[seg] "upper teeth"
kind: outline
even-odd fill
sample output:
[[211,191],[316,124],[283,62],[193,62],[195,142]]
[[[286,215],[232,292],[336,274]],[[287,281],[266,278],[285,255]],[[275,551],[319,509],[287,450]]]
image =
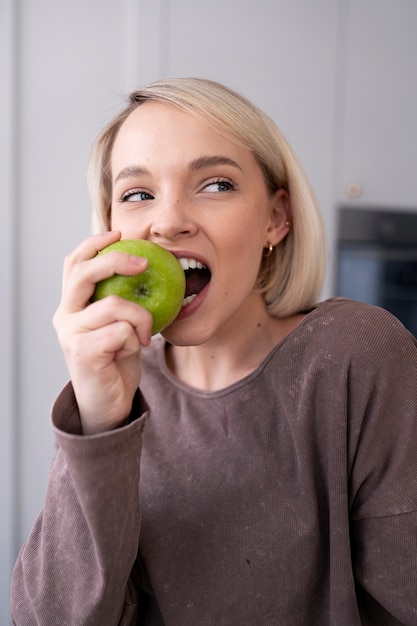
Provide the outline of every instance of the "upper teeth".
[[189,269],[205,269],[206,267],[205,265],[198,261],[194,259],[188,258],[179,258],[179,261],[184,271],[185,271]]

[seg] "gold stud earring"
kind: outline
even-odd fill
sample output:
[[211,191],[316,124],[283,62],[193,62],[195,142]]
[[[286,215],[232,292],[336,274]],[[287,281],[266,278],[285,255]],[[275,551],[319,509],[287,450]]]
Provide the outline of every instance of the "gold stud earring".
[[287,228],[291,228],[292,224],[291,219],[290,221],[289,219],[285,221],[285,225]]
[[267,248],[266,246],[263,250],[263,257],[269,257],[272,253],[274,248],[272,244],[269,242],[267,242]]

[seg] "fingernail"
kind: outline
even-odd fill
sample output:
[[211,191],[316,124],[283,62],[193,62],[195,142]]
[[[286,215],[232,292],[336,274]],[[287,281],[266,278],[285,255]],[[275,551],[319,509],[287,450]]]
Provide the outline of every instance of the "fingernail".
[[130,258],[131,262],[135,264],[136,265],[143,265],[146,261],[147,260],[143,257],[139,257],[134,255],[131,255]]

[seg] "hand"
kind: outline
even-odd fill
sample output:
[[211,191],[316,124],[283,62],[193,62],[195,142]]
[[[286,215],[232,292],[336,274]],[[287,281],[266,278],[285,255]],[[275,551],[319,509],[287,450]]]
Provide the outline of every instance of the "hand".
[[89,303],[97,282],[114,274],[136,275],[146,270],[148,260],[119,252],[97,255],[98,251],[121,238],[120,232],[110,232],[89,237],[65,259],[61,302],[53,318],[53,323],[63,350],[79,408],[83,430],[86,435],[119,427],[129,415],[134,395],[139,384],[141,375],[141,347],[149,344],[151,338],[152,316],[148,311],[134,303],[117,296],[110,296],[93,303]]

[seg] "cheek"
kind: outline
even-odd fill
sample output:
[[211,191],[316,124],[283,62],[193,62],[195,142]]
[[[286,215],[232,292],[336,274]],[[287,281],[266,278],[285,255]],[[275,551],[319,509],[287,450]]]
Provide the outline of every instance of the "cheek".
[[147,230],[143,223],[143,220],[140,220],[132,214],[122,212],[117,210],[112,210],[110,222],[110,228],[113,230],[120,230],[122,234],[122,238],[128,238],[145,239]]
[[222,243],[220,245],[223,250],[223,266],[227,272],[233,275],[233,280],[237,283],[255,283],[257,279],[262,258],[263,249],[265,244],[265,235],[262,236],[253,225],[247,227],[240,223],[234,228],[230,229],[230,225],[222,231],[221,238]]
[[232,224],[224,224],[223,233],[229,233],[229,244],[231,249],[238,250],[240,254],[244,254],[252,258],[261,258],[262,251],[266,244],[266,227],[260,211],[256,212],[252,211],[249,216],[244,215],[238,216],[234,219]]

